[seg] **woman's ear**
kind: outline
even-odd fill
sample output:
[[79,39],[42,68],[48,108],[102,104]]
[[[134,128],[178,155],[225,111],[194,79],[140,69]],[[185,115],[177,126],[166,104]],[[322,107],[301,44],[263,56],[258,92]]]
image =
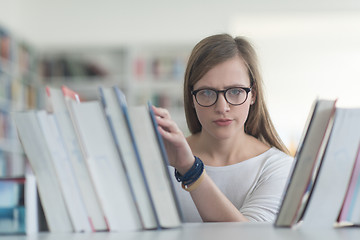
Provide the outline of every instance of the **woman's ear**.
[[193,95],[192,98],[191,104],[192,108],[195,108],[195,102],[194,104],[195,98]]
[[253,92],[251,92],[251,100],[250,105],[253,105],[255,103],[256,99],[256,95],[255,91]]

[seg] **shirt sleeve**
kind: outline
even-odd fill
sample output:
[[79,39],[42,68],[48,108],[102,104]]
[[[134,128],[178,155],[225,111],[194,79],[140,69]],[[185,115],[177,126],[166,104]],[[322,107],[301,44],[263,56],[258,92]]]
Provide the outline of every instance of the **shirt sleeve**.
[[293,158],[285,154],[279,158],[279,155],[273,156],[265,162],[264,166],[260,172],[258,180],[248,194],[242,206],[239,210],[249,221],[256,222],[274,222],[280,207],[281,201],[293,160]]

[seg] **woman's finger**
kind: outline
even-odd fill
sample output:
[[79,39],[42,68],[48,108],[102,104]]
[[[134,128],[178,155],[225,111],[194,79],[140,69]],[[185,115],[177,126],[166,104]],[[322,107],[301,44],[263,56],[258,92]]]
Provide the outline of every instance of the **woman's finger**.
[[162,118],[171,119],[171,116],[168,110],[164,108],[161,108],[153,106],[152,105],[153,109],[153,110],[155,114],[156,115]]
[[179,129],[176,124],[176,123],[171,120],[165,118],[157,117],[157,121],[158,125],[166,131],[168,131],[170,133],[176,133],[180,130]]

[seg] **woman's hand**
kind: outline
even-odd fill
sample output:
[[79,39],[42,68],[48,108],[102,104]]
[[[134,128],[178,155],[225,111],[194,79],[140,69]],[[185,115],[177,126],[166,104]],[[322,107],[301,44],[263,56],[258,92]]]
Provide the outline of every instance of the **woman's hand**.
[[[216,221],[224,222],[227,221],[248,221],[218,188],[208,175],[205,173],[204,178],[200,185],[194,190],[190,192],[192,198],[204,222],[207,221],[211,222]],[[180,174],[184,175],[192,166],[194,163],[194,157],[190,147],[183,134],[176,124],[171,118],[169,113],[166,109],[153,107],[154,112],[159,126],[158,129],[163,138],[168,155],[170,164],[178,170]]]
[[158,129],[163,138],[165,147],[167,152],[170,164],[178,170],[182,175],[186,173],[192,166],[194,162],[194,157],[192,153],[191,149],[187,142],[185,137],[182,132],[177,125],[171,118],[170,113],[166,109],[153,106],[153,110],[158,124]]

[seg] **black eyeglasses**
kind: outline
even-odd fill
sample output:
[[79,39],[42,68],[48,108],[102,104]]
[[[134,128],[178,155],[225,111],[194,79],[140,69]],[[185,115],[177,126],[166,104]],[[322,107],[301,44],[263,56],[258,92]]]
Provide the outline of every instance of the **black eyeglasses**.
[[248,94],[251,90],[251,86],[250,88],[240,87],[232,87],[224,90],[206,89],[200,89],[192,91],[191,90],[191,94],[195,96],[196,102],[201,106],[205,107],[209,107],[213,105],[217,102],[219,93],[223,93],[226,101],[230,104],[233,105],[240,105],[244,103],[247,99],[248,98]]

